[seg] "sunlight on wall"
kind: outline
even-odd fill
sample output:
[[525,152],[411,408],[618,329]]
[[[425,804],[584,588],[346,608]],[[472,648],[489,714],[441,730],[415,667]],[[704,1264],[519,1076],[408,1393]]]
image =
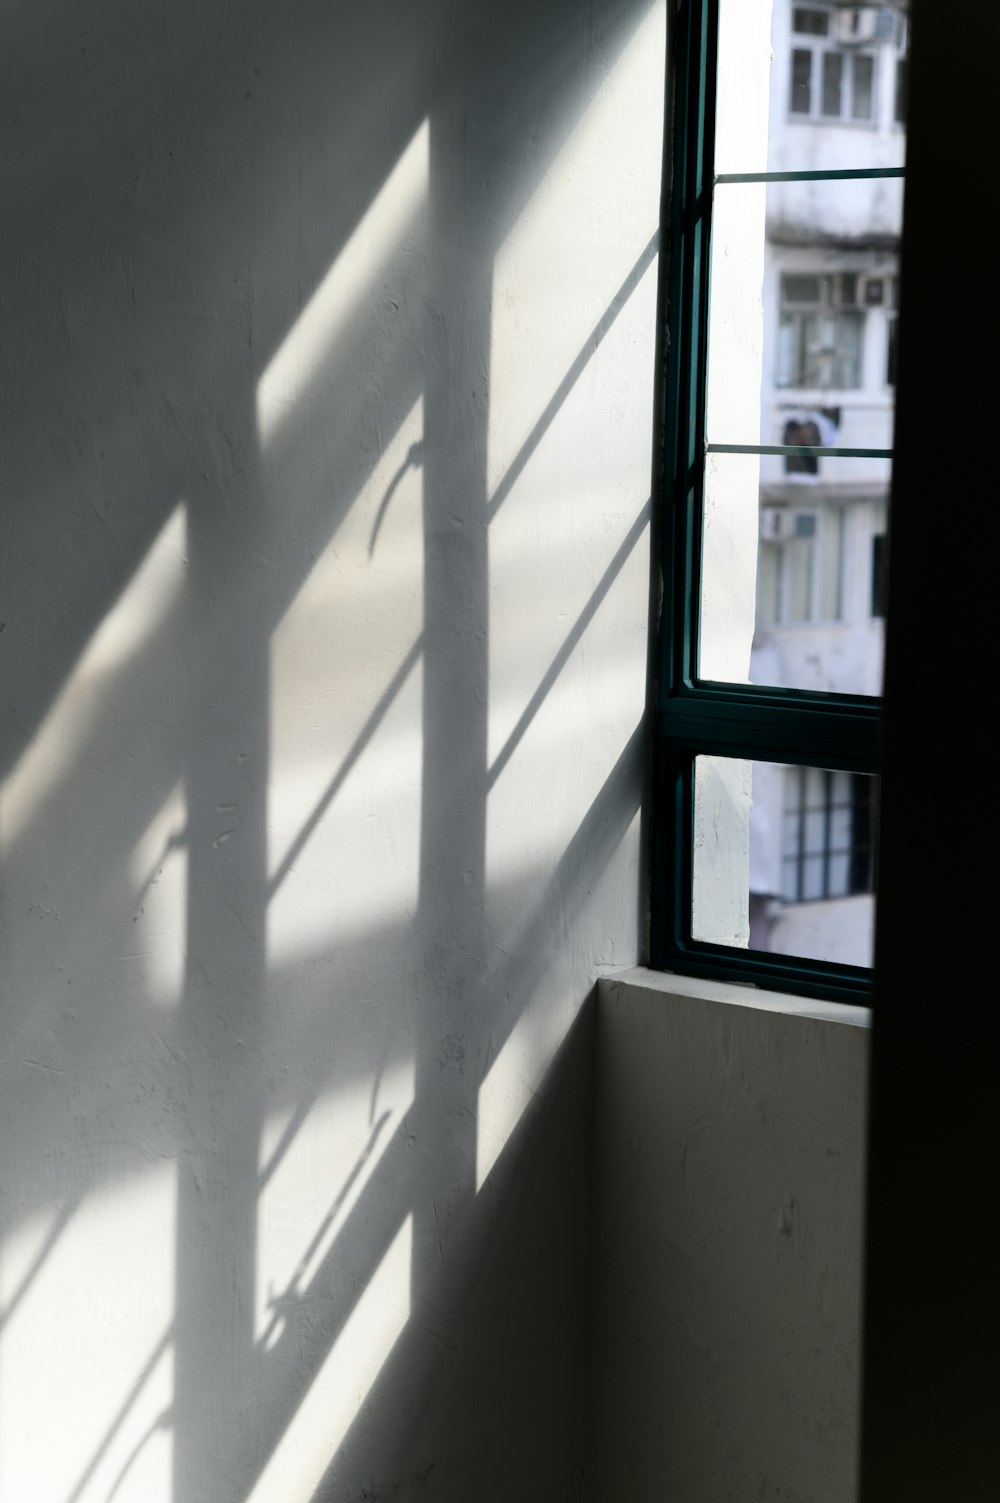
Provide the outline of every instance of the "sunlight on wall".
[[268,1120],[262,1137],[261,1174],[265,1181],[258,1203],[255,1338],[269,1347],[279,1340],[284,1328],[283,1303],[302,1295],[354,1209],[415,1098],[415,1067],[412,1060],[398,1060],[387,1065],[375,1082],[358,1077],[342,1084],[333,1095],[320,1099],[297,1129],[290,1121],[293,1111]]
[[[566,373],[619,290],[656,227],[659,211],[665,59],[665,5],[655,2],[604,82],[496,255],[492,309],[487,485],[494,491],[529,436]],[[591,442],[585,446],[591,459],[600,451]],[[647,405],[647,472],[650,410]],[[627,393],[607,393],[621,402]]]
[[173,1165],[162,1165],[90,1196],[24,1286],[50,1225],[46,1216],[20,1226],[0,1248],[0,1300],[5,1307],[23,1285],[22,1296],[0,1331],[0,1498],[65,1503],[104,1503],[113,1494],[117,1503],[169,1503],[171,1496],[171,1452],[172,1356],[164,1337],[173,1315],[176,1178]]
[[[550,659],[539,661],[534,669],[537,699],[518,705],[523,716],[512,724],[511,701],[502,699],[502,683],[493,689],[499,704],[490,724],[507,731],[508,740],[499,744],[489,763],[494,774],[487,811],[487,876],[490,886],[512,882],[544,867],[561,854],[597,796],[642,713],[645,687],[644,654],[636,649],[645,630],[649,558],[648,526],[634,523],[629,530],[618,516],[613,518],[620,530],[605,579],[606,592],[590,616],[588,612],[598,582],[586,575],[592,594],[577,617],[558,610],[557,589],[523,609],[526,616],[539,620],[535,637],[552,624],[561,631],[561,639]],[[511,654],[520,646],[522,684],[533,652],[523,632],[511,627],[509,640],[495,651]],[[499,573],[498,591],[510,583],[512,596],[517,589],[512,549],[505,548],[507,573]],[[513,684],[510,661],[501,680]],[[575,582],[565,592],[576,594]]]
[[309,1503],[392,1350],[409,1317],[412,1234],[412,1217],[407,1217],[356,1304],[342,1332],[316,1376],[246,1503]]
[[648,600],[648,539],[640,515],[649,495],[657,269],[656,238],[661,175],[665,7],[655,3],[606,78],[497,254],[492,307],[491,386],[488,473],[495,509],[490,525],[489,730],[490,789],[487,834],[487,880],[491,887],[543,869],[564,850],[600,789],[642,713]]
[[275,632],[272,644],[271,780],[268,817],[269,868],[276,890],[269,909],[268,942],[271,960],[294,955],[382,916],[412,914],[418,894],[422,678],[413,648],[421,633],[423,610],[422,471],[418,456],[423,433],[423,405],[416,403]]
[[180,1000],[184,979],[187,913],[186,909],[188,854],[186,844],[187,813],[183,784],[178,782],[136,846],[129,865],[129,874],[135,890],[131,949],[120,957],[130,966],[130,983],[157,1006],[174,1007]]
[[14,846],[50,793],[70,772],[81,741],[102,721],[115,670],[141,651],[154,636],[183,590],[187,566],[186,505],[178,503],[119,597],[93,633],[37,733],[0,788],[0,836],[7,847]]
[[328,357],[347,319],[355,312],[390,256],[398,252],[405,235],[414,231],[417,214],[425,207],[429,182],[429,125],[426,120],[419,128],[368,209],[262,375],[257,390],[258,431],[263,447],[273,441],[284,419],[306,393]]
[[480,1190],[524,1113],[530,1105],[565,1033],[565,1020],[550,1006],[535,1006],[522,1013],[479,1087],[476,1120],[476,1192]]
[[[560,1010],[552,1007],[552,995],[547,985],[540,986],[517,1020],[483,1078],[478,1091],[476,1115],[476,1193],[480,1191],[528,1108],[545,1091],[545,1079],[574,1019],[576,1010]],[[620,948],[620,926],[630,925],[630,915],[621,911],[619,886],[613,894],[619,905],[607,904],[605,910],[609,916],[602,944],[598,945],[594,961],[600,970],[620,964],[623,953],[631,961],[635,951],[629,934],[627,950]],[[501,950],[517,954],[527,941],[528,918],[502,937]],[[641,814],[636,812],[622,842],[622,850],[638,851]],[[605,873],[593,872],[587,887],[590,894],[599,892],[602,883],[614,885],[616,878],[613,868]]]

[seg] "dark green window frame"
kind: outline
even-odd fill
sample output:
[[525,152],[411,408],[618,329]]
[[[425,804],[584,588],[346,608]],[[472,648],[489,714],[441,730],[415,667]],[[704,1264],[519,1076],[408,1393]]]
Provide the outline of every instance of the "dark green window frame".
[[667,146],[664,204],[669,252],[660,280],[660,368],[663,373],[662,439],[658,477],[660,596],[653,768],[650,961],[657,968],[848,1002],[870,1001],[871,970],[698,941],[692,935],[695,758],[704,754],[877,775],[881,700],[866,697],[712,682],[698,678],[701,553],[705,460],[707,452],[891,458],[889,450],[707,443],[705,426],[712,208],[715,189],[728,183],[902,176],[902,169],[740,173],[717,176],[714,171],[715,94],[719,0],[680,0],[675,14],[673,132]]

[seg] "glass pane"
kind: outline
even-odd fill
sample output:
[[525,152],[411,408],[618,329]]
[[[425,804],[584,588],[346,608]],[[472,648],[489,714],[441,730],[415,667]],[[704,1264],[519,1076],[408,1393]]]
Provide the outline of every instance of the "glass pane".
[[[820,446],[888,449],[892,440],[902,179],[723,185],[716,190],[711,271],[706,430],[709,443],[785,444],[784,427],[796,410],[809,412],[818,424]],[[839,414],[838,420],[823,418],[826,410]]]
[[840,117],[842,112],[843,63],[845,57],[841,52],[827,51],[822,55],[823,75],[822,113],[826,116]]
[[[709,454],[707,458],[701,592],[700,676],[708,680],[876,696],[881,693],[887,570],[885,542],[890,461],[834,457]],[[781,437],[794,442],[834,421],[836,415],[785,408]]]
[[692,933],[697,940],[847,964],[871,965],[873,956],[878,779],[846,772],[700,755],[695,765],[695,828]]
[[817,36],[826,36],[829,31],[830,15],[829,11],[795,7],[793,11],[793,31],[799,34],[805,34]]
[[720,0],[719,77],[716,131],[716,169],[720,174],[901,166],[904,158],[907,34],[904,0],[892,0],[881,6],[795,6],[782,0]]
[[[903,183],[899,177],[717,184],[713,212],[706,431],[708,444],[888,451],[892,448]],[[891,468],[888,458],[807,454],[708,456],[703,543],[699,673],[704,679],[872,695],[881,693],[886,563],[884,516]],[[896,117],[907,46],[904,4],[890,4],[876,12],[771,0],[721,0],[716,166],[720,173],[899,168],[906,140]]]
[[707,416],[707,440],[720,443],[775,443],[782,393],[794,393],[800,407],[845,406],[852,436],[837,440],[847,447],[891,447],[893,394],[887,377],[897,298],[903,181],[899,178],[719,185],[715,195],[710,286]]
[[874,57],[866,54],[856,54],[853,59],[853,80],[852,119],[859,121],[867,121],[873,119],[873,95]]
[[787,597],[786,610],[793,620],[806,621],[810,620],[811,590],[814,551],[812,545],[792,535],[785,546],[783,564]]
[[810,50],[795,49],[792,53],[792,61],[789,108],[794,113],[809,115],[811,109],[811,86],[812,54]]

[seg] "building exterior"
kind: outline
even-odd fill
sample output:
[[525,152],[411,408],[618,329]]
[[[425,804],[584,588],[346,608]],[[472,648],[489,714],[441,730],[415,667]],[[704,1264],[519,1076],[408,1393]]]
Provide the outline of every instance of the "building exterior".
[[[770,182],[767,188],[761,441],[765,445],[804,445],[887,451],[892,446],[902,195],[901,178]],[[771,455],[761,458],[756,626],[751,657],[751,681],[791,688],[871,695],[881,693],[886,570],[886,526],[890,462],[887,458]],[[871,964],[877,794],[871,779],[841,772],[756,765],[750,868],[751,946],[861,964]],[[908,15],[905,0],[889,5],[797,4],[774,0],[768,172],[888,168],[903,166]]]

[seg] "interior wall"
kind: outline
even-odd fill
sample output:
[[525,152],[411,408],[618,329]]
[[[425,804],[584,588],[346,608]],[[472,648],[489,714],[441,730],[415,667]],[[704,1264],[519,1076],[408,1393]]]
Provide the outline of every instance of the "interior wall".
[[717,1503],[754,1498],[782,1503],[842,1503],[855,1495],[857,1478],[860,1297],[868,1013],[842,1004],[809,1003],[756,990],[636,970],[600,983],[597,1027],[595,1335],[587,1497]]
[[0,396],[5,494],[2,990],[0,1005],[0,1494],[65,1503],[576,1497],[579,1483],[590,1044],[585,1004],[596,973],[637,958],[654,323],[665,43],[661,0],[516,0],[506,7],[182,0],[168,7],[16,0],[5,8]]

